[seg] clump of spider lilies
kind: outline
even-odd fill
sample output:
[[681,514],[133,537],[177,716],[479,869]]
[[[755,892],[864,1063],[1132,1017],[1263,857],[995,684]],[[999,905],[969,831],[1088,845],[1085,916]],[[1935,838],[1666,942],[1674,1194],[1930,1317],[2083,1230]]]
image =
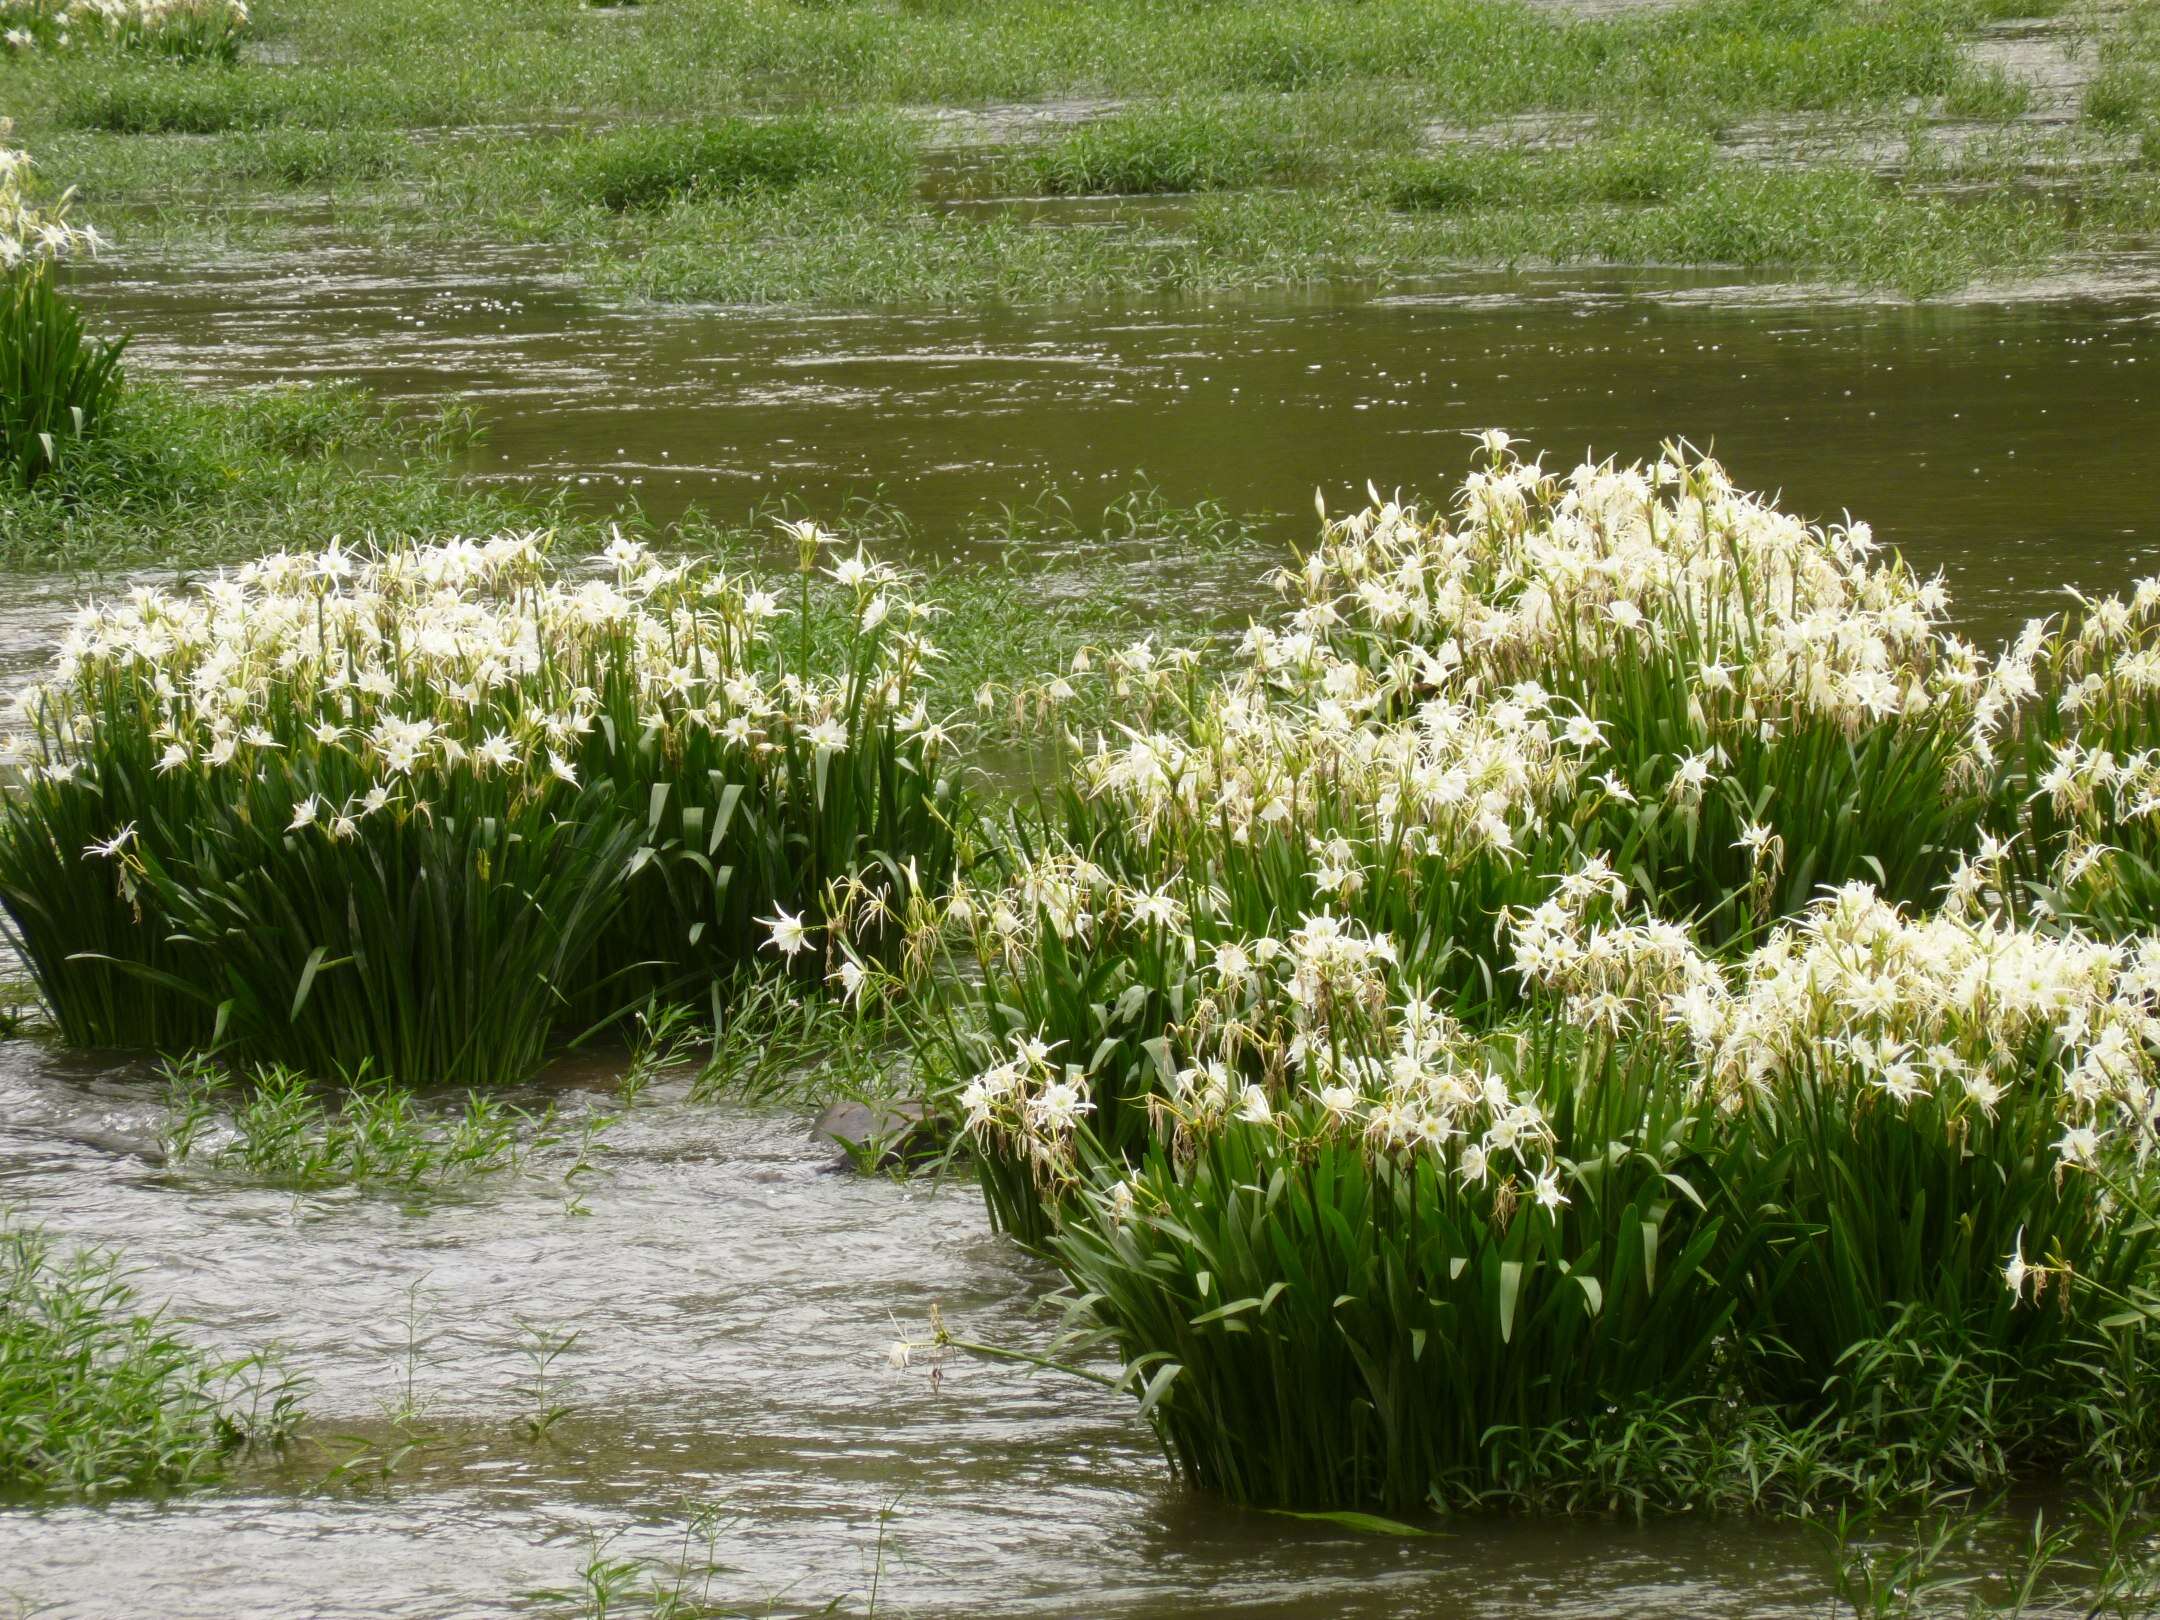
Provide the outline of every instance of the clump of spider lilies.
[[95,432],[115,403],[121,387],[120,358],[126,342],[90,338],[76,306],[59,290],[58,277],[64,260],[97,252],[103,241],[94,228],[70,219],[71,192],[52,199],[39,194],[29,153],[6,144],[10,123],[0,118],[0,478],[25,488],[51,469],[66,446]]
[[1948,629],[1945,591],[1881,549],[1864,525],[1811,528],[1674,450],[1646,468],[1588,465],[1557,478],[1489,434],[1484,463],[1438,513],[1375,496],[1281,578],[1292,606],[1220,677],[1151,642],[1092,660],[1039,694],[1053,705],[1091,674],[1109,682],[1132,717],[1115,737],[1080,738],[1050,814],[990,878],[918,909],[916,953],[957,956],[926,1053],[942,1102],[973,1140],[993,1217],[1061,1263],[1122,1355],[1173,1457],[1192,1478],[1250,1501],[1398,1507],[1500,1484],[1528,1436],[1591,1423],[1634,1401],[1763,1401],[1801,1421],[1853,1403],[1870,1357],[1952,1357],[2002,1410],[1979,1472],[2077,1443],[2071,1367],[2155,1357],[2151,1174],[2160,1029],[2159,891],[2130,883],[2160,791],[2154,586],[1986,654]]
[[13,271],[25,266],[49,263],[82,254],[94,254],[104,242],[93,226],[75,224],[69,217],[72,191],[50,200],[38,196],[33,183],[33,163],[28,151],[4,144],[12,123],[0,119],[0,269]]
[[2001,892],[1986,880],[2006,871],[2026,903],[2112,933],[2149,929],[2160,914],[2160,669],[2160,579],[2146,579],[2125,596],[2077,599],[2076,610],[2061,621],[2031,623],[2001,659],[2002,682],[2026,696],[2013,744],[2021,797],[2004,803],[1993,816],[1994,858],[1963,875],[1967,892]]
[[61,1030],[76,1043],[178,1048],[215,1038],[250,1056],[333,1075],[369,1064],[409,1082],[488,1083],[528,1073],[556,1040],[654,996],[695,995],[756,960],[814,974],[832,948],[821,925],[828,890],[853,895],[849,952],[876,953],[882,916],[950,867],[958,789],[950,734],[923,707],[931,615],[889,567],[859,554],[833,560],[817,584],[837,600],[838,635],[813,635],[811,590],[825,536],[804,526],[799,582],[787,596],[698,561],[667,561],[624,538],[588,564],[552,559],[542,534],[307,555],[278,553],[183,590],[140,589],[81,611],[50,674],[16,699],[18,785],[0,813],[0,897]]
[[251,20],[245,0],[0,0],[0,40],[10,52],[54,51],[115,46],[176,58],[230,61],[236,57]]

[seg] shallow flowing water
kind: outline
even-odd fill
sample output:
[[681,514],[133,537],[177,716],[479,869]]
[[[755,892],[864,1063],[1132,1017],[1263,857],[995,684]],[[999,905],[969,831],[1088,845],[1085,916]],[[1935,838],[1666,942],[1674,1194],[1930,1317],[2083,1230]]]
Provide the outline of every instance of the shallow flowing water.
[[[284,1465],[246,1468],[231,1487],[166,1502],[9,1508],[0,1514],[0,1596],[56,1617],[440,1617],[575,1612],[533,1593],[570,1588],[597,1538],[615,1555],[673,1556],[693,1505],[724,1509],[711,1599],[755,1613],[868,1613],[898,1615],[1333,1616],[1802,1616],[1822,1613],[1829,1565],[1817,1541],[1792,1528],[1754,1524],[1466,1523],[1426,1540],[1378,1538],[1217,1506],[1175,1489],[1132,1401],[1073,1380],[969,1359],[892,1371],[883,1356],[896,1327],[919,1336],[934,1303],[963,1335],[1042,1351],[1055,1336],[1039,1305],[1052,1279],[989,1230],[972,1186],[907,1184],[835,1171],[797,1113],[691,1103],[659,1088],[610,1133],[580,1214],[568,1213],[559,1166],[535,1158],[522,1173],[436,1199],[347,1191],[296,1196],[215,1170],[159,1163],[160,1090],[139,1067],[100,1065],[21,1039],[0,1046],[0,1197],[70,1238],[124,1245],[148,1299],[170,1298],[204,1340],[237,1354],[275,1343],[290,1370],[313,1381],[307,1437]],[[579,1337],[553,1366],[571,1413],[538,1443],[523,1435],[526,1325]],[[566,1112],[604,1105],[589,1073],[553,1087]],[[365,1446],[379,1458],[418,1437],[394,1470],[331,1472]],[[410,1400],[421,1416],[401,1434],[387,1414]]]
[[1307,535],[1316,487],[1338,508],[1361,498],[1365,482],[1437,493],[1467,467],[1469,430],[1500,425],[1568,465],[1585,452],[1647,458],[1667,435],[1714,447],[1744,485],[1782,491],[1790,507],[1816,517],[1863,516],[1919,565],[1947,570],[1966,622],[1987,635],[2056,603],[2060,583],[2111,589],[2151,565],[2160,530],[2150,448],[2160,440],[2160,286],[2153,264],[2131,260],[2013,301],[1927,305],[1845,300],[1708,273],[1619,272],[1463,278],[1411,296],[1280,295],[1069,308],[917,313],[612,306],[581,291],[536,250],[410,261],[328,243],[316,252],[192,265],[97,266],[84,279],[99,315],[136,331],[140,363],[221,387],[300,377],[355,377],[398,400],[472,400],[493,430],[469,469],[475,476],[565,481],[603,507],[632,497],[663,518],[692,503],[730,519],[786,494],[831,511],[847,493],[879,495],[910,517],[925,551],[956,553],[964,521],[1056,487],[1084,517],[1146,480],[1180,503],[1214,497],[1239,510],[1272,512],[1285,539]]

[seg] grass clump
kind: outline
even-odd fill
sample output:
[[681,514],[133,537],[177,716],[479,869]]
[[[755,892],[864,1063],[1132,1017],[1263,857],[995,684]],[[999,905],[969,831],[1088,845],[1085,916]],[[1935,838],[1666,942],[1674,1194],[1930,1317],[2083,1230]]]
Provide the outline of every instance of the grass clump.
[[852,606],[845,640],[814,648],[806,603],[822,535],[804,526],[797,610],[758,586],[697,565],[665,566],[622,539],[593,578],[556,569],[535,534],[368,552],[276,553],[198,590],[144,591],[82,620],[51,680],[25,693],[23,779],[0,813],[0,895],[64,1038],[79,1044],[175,1048],[219,1039],[245,1060],[351,1077],[372,1065],[408,1084],[491,1085],[527,1076],[562,1036],[620,1016],[655,991],[696,990],[759,957],[796,966],[833,884],[870,909],[846,950],[878,951],[884,918],[951,867],[962,808],[949,735],[919,703],[913,675],[935,651],[893,571],[858,555],[831,569]]
[[134,135],[209,135],[264,127],[288,120],[290,103],[275,83],[243,67],[207,73],[166,65],[144,65],[126,69],[76,73],[61,82],[56,92],[57,121],[62,127]]
[[1089,123],[1026,154],[1026,173],[1041,190],[1053,194],[1145,194],[1226,190],[1293,178],[1312,161],[1280,123],[1218,106],[1177,104],[1118,113]]
[[1460,144],[1429,157],[1401,161],[1379,183],[1390,206],[1406,212],[1471,212],[1479,209],[1586,203],[1633,205],[1671,202],[1710,182],[1718,163],[1714,142],[1686,132],[1669,131],[1625,136],[1534,154],[1503,148]]
[[1429,253],[1468,260],[1721,264],[1825,273],[1865,285],[1890,285],[1917,296],[1949,290],[1984,273],[2040,264],[2070,239],[2064,216],[2040,200],[2000,194],[1962,201],[1903,188],[1866,168],[1833,162],[1783,168],[1719,157],[1709,143],[1690,136],[1627,136],[1544,153],[1467,146],[1386,166],[1372,182],[1389,207],[1433,224],[1412,229]]
[[291,1429],[297,1410],[290,1386],[267,1387],[246,1405],[234,1399],[234,1385],[258,1363],[216,1364],[174,1332],[159,1312],[144,1312],[115,1255],[86,1248],[62,1255],[40,1229],[11,1216],[0,1223],[0,1492],[96,1495],[186,1488],[215,1481],[236,1448],[252,1440],[276,1440]]
[[904,128],[888,121],[842,121],[822,115],[797,115],[762,121],[739,117],[685,126],[635,126],[571,141],[560,157],[567,187],[574,194],[617,212],[661,208],[683,201],[788,192],[815,182],[838,182],[889,192],[904,184],[913,152]]
[[326,131],[292,128],[272,128],[241,133],[225,143],[220,155],[221,167],[233,176],[266,181],[292,188],[384,179],[402,174],[409,164],[406,143],[394,134],[372,131]]
[[786,980],[758,975],[715,995],[712,1045],[691,1081],[690,1098],[697,1103],[722,1099],[824,1101],[843,1096],[866,1097],[890,1094],[889,1061],[902,1044],[880,1008],[801,996]]

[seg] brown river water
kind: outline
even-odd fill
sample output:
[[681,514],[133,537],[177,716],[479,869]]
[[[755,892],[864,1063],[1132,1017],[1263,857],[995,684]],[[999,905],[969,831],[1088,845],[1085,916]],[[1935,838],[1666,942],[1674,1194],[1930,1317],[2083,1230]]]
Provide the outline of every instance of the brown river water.
[[[307,1443],[218,1490],[171,1501],[0,1510],[0,1604],[63,1617],[421,1617],[578,1612],[535,1591],[570,1587],[596,1539],[614,1556],[671,1556],[695,1506],[722,1510],[710,1599],[745,1613],[1183,1616],[1793,1616],[1828,1612],[1828,1558],[1806,1531],[1747,1523],[1455,1523],[1430,1540],[1382,1539],[1225,1508],[1176,1489],[1130,1399],[1008,1365],[887,1368],[884,1347],[938,1305],[967,1336],[1041,1351],[1055,1336],[1041,1305],[1055,1279],[990,1233],[972,1188],[835,1174],[796,1110],[691,1104],[662,1086],[613,1130],[577,1215],[550,1160],[447,1196],[286,1192],[158,1159],[159,1086],[141,1067],[0,1042],[0,1198],[71,1239],[123,1244],[142,1286],[223,1351],[274,1347],[312,1385]],[[2059,584],[2112,589],[2149,567],[2160,538],[2160,305],[2148,274],[2057,285],[2033,297],[1927,306],[1821,299],[1724,277],[1640,272],[1468,279],[1409,297],[1285,296],[986,313],[658,310],[607,305],[522,251],[401,262],[329,244],[308,255],[100,266],[86,282],[97,316],[136,328],[138,364],[220,387],[306,376],[357,378],[395,400],[469,399],[493,425],[471,474],[567,481],[599,507],[632,497],[663,518],[694,502],[727,517],[786,492],[822,506],[874,492],[909,514],[925,556],[964,550],[965,520],[1054,484],[1083,513],[1150,479],[1169,497],[1273,513],[1285,539],[1307,531],[1314,487],[1341,506],[1365,483],[1438,490],[1467,464],[1467,431],[1498,424],[1567,460],[1586,450],[1647,457],[1668,434],[1715,446],[1738,476],[1817,516],[1862,515],[1917,562],[1947,571],[1968,624],[1990,636],[2057,601]],[[0,669],[16,674],[41,660],[80,581],[15,580],[0,592]],[[554,1365],[569,1414],[539,1443],[523,1436],[524,1323],[579,1337]],[[386,1474],[339,1460],[406,1444],[386,1414],[410,1395],[420,1441]],[[606,1106],[603,1075],[555,1084],[569,1114]],[[1154,576],[1214,598],[1243,584],[1193,578]]]
[[1647,459],[1668,436],[1715,449],[1740,480],[1813,517],[1861,516],[1921,567],[1945,569],[1969,623],[1986,632],[2056,604],[2061,583],[2106,589],[2152,566],[2160,529],[2153,446],[2160,441],[2160,258],[2119,260],[2007,300],[1928,304],[1849,298],[1707,272],[1624,271],[1467,276],[1412,295],[1298,294],[1091,306],[937,312],[626,306],[595,300],[533,250],[406,259],[329,242],[304,255],[96,267],[84,277],[99,315],[134,330],[141,363],[219,387],[303,377],[359,379],[393,400],[473,402],[491,428],[469,471],[479,477],[565,482],[598,507],[633,499],[662,519],[693,503],[725,519],[784,495],[830,511],[848,494],[875,495],[907,514],[925,551],[952,554],[965,522],[1055,487],[1083,516],[1148,481],[1176,502],[1213,498],[1240,512],[1272,512],[1285,539],[1308,535],[1316,488],[1337,508],[1362,499],[1366,483],[1438,494],[1467,467],[1470,431],[1498,425],[1568,466],[1585,453]]

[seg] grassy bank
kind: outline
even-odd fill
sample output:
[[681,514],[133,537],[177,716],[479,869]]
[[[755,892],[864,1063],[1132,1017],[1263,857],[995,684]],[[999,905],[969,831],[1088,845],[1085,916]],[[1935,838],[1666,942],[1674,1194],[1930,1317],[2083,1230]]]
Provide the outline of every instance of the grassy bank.
[[26,491],[0,489],[0,565],[16,570],[195,566],[256,556],[272,534],[288,545],[316,546],[339,536],[490,532],[547,523],[557,514],[532,497],[459,484],[450,470],[478,431],[472,418],[453,410],[426,418],[385,411],[359,389],[333,385],[218,396],[148,379],[130,379],[101,434],[66,449],[53,472]]
[[[1092,96],[1325,89],[1376,81],[1414,91],[1452,118],[1684,102],[1709,114],[1901,105],[1908,97],[1999,98],[1994,77],[1961,58],[1956,38],[2002,10],[1986,0],[1899,0],[1885,7],[1846,0],[1710,0],[1676,10],[1578,21],[1508,0],[1386,0],[1355,8],[1291,3],[1193,8],[1131,0],[1079,9],[1049,4],[841,5],[808,9],[774,0],[718,0],[625,9],[627,14],[517,0],[472,7],[445,0],[367,0],[331,11],[270,0],[254,9],[253,45],[235,71],[198,78],[221,123],[428,126],[520,121],[575,105],[589,116],[674,119],[798,97],[890,105],[961,105]],[[77,124],[117,121],[116,107],[142,105],[159,79],[152,63],[116,64],[34,56],[22,64],[43,106]],[[405,47],[396,65],[375,54],[385,38]]]
[[[602,280],[662,298],[943,302],[1088,297],[1145,286],[1213,288],[1331,280],[1407,281],[1456,268],[1537,263],[1724,264],[1925,295],[2034,270],[2149,227],[2155,204],[2150,23],[2109,12],[2064,38],[2094,78],[2062,123],[1970,48],[2001,8],[1982,0],[1699,0],[1672,10],[1580,21],[1500,0],[1396,0],[1365,6],[1016,8],[687,4],[606,10],[505,2],[479,23],[424,0],[376,0],[332,15],[270,3],[256,13],[257,42],[234,67],[29,56],[6,64],[25,136],[132,240],[201,247],[232,238],[274,243],[296,210],[349,231],[423,241],[477,235],[560,242]],[[396,70],[375,62],[362,40],[413,41]]]

